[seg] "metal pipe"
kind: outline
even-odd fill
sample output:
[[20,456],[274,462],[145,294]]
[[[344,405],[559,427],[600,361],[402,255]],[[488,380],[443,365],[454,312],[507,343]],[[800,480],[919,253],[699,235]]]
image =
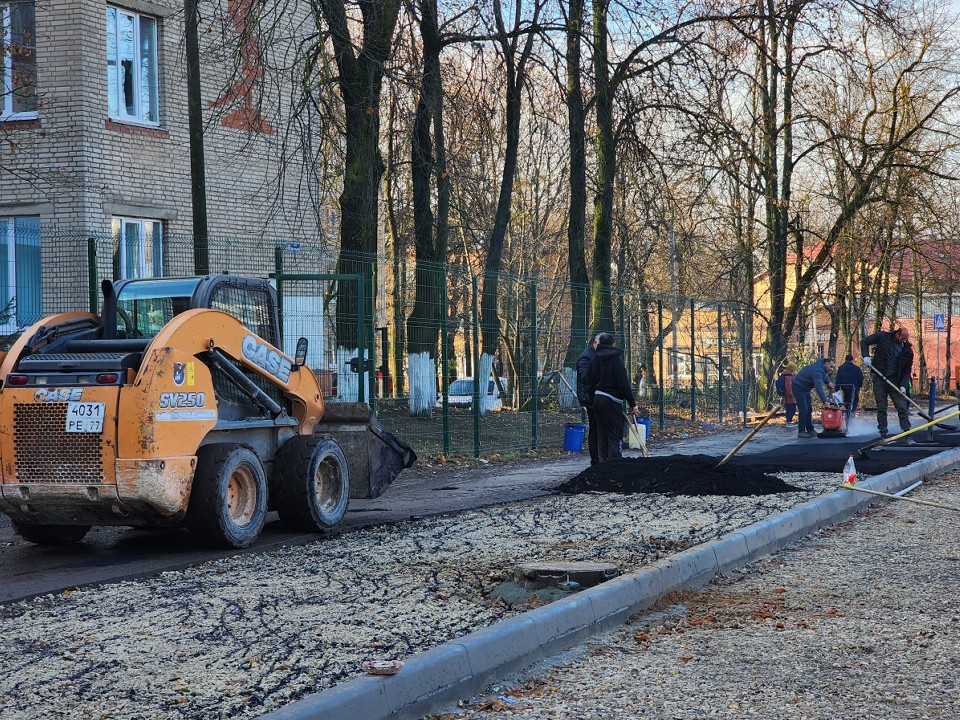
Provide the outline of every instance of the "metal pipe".
[[901,497],[910,492],[918,487],[923,484],[924,480],[919,480],[913,484],[901,490],[894,495]]

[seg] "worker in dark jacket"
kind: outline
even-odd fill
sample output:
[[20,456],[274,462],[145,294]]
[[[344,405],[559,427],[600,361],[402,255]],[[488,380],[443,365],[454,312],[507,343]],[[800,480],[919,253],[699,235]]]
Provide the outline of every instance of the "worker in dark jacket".
[[598,426],[598,454],[601,462],[620,458],[624,424],[623,401],[627,402],[634,416],[639,412],[622,358],[622,350],[615,345],[615,337],[608,333],[600,333],[597,337],[595,355],[589,366],[588,373],[588,391],[592,398],[594,417]]
[[577,374],[576,385],[576,391],[579,404],[586,410],[588,421],[588,447],[591,465],[599,464],[600,460],[598,453],[597,423],[595,419],[592,404],[592,400],[588,391],[588,372],[590,364],[594,357],[597,339],[593,338],[587,345],[583,352],[576,361],[576,370]]
[[792,380],[792,389],[796,398],[798,413],[798,438],[811,438],[815,437],[812,418],[812,404],[811,391],[815,390],[824,405],[832,404],[825,391],[825,387],[833,389],[829,376],[836,368],[836,364],[833,358],[822,358],[801,368]]
[[842,394],[844,403],[848,408],[850,417],[854,417],[859,401],[859,394],[864,381],[864,373],[853,361],[853,355],[847,354],[844,362],[836,371],[835,384]]
[[[911,426],[909,415],[909,403],[906,393],[906,389],[910,382],[914,357],[913,347],[909,341],[910,334],[909,329],[902,327],[892,331],[882,331],[869,335],[861,340],[860,345],[864,365],[871,368],[895,387],[899,387],[899,394],[895,391],[880,377],[873,377],[873,389],[877,407],[877,426],[881,438],[889,436],[887,417],[888,398],[892,400],[898,415],[901,431],[909,430]],[[874,349],[872,359],[869,354],[869,349],[872,345]],[[908,444],[912,444],[912,439],[908,439]]]

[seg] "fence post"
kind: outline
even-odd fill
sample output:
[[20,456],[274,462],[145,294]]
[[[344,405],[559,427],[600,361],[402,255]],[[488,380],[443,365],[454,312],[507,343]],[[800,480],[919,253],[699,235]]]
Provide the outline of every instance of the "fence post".
[[377,369],[374,365],[376,310],[374,292],[375,288],[374,265],[368,258],[363,264],[361,269],[364,276],[365,288],[369,288],[371,311],[369,319],[369,328],[364,327],[365,339],[365,348],[369,349],[370,372],[362,377],[367,377],[367,395],[369,399],[368,403],[372,411],[376,411],[376,377]]
[[[479,292],[478,279],[475,274],[472,279],[472,315],[474,386],[473,391],[473,401],[472,405],[474,425],[474,457],[480,457],[481,435],[481,422],[480,407],[481,395],[480,390],[481,380],[479,376],[479,317],[478,298]],[[486,397],[486,383],[484,378],[483,388],[484,392],[482,397]]]
[[449,408],[449,389],[446,381],[447,377],[449,358],[448,335],[448,264],[442,263],[442,278],[443,286],[441,290],[441,367],[440,376],[442,399],[442,445],[444,454],[449,454],[451,450],[451,438]]
[[723,340],[722,331],[722,312],[723,306],[718,303],[717,310],[717,332],[718,360],[718,381],[717,385],[718,399],[718,422],[722,424],[723,420],[723,363],[722,344]]
[[95,315],[99,315],[98,307],[99,303],[98,282],[97,252],[96,237],[88,237],[87,242],[88,270],[90,312]]
[[283,275],[283,250],[280,246],[276,246],[274,251],[275,267],[275,277],[277,298],[278,328],[280,346],[283,347],[284,326],[283,319],[283,288],[284,284]]
[[625,366],[627,370],[628,382],[632,382],[632,369],[633,365],[630,332],[630,327],[626,317],[624,300],[622,291],[618,291],[618,312],[620,320],[620,335],[621,341],[624,346],[624,352]]
[[366,370],[365,347],[365,326],[366,322],[365,313],[365,278],[362,270],[357,275],[357,297],[358,301],[357,312],[357,347],[358,355],[357,402],[365,402],[365,390],[363,380],[364,374]]
[[[582,348],[592,339],[591,332],[591,325],[589,315],[590,309],[589,294],[589,285],[584,286],[583,299],[583,309],[584,325],[583,330],[584,336],[581,345]],[[581,423],[588,423],[587,409],[581,406],[580,411],[580,419]]]
[[695,333],[696,328],[695,319],[695,302],[692,298],[690,301],[690,319],[691,323],[690,332],[690,379],[691,401],[691,422],[696,422],[696,376]]
[[658,360],[659,366],[658,370],[659,376],[659,429],[663,430],[665,426],[665,388],[664,365],[664,338],[663,315],[663,303],[662,299],[657,299],[658,317],[658,331],[659,345]]
[[747,427],[747,406],[748,402],[747,393],[747,374],[748,362],[747,339],[747,315],[748,309],[744,308],[741,325],[740,326],[742,367],[741,370],[742,375],[741,384],[741,415],[743,427]]
[[539,385],[538,362],[538,329],[537,306],[537,282],[535,277],[531,284],[531,330],[530,334],[531,350],[531,445],[535,450],[539,445],[538,425],[539,421]]

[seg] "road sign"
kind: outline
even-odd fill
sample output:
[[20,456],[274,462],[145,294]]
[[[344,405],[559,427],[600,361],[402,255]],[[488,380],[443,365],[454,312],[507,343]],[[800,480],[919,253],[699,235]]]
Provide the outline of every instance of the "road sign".
[[286,251],[293,253],[300,253],[301,249],[301,242],[288,242],[286,245]]
[[945,332],[945,325],[944,314],[938,313],[934,315],[934,330],[937,332]]

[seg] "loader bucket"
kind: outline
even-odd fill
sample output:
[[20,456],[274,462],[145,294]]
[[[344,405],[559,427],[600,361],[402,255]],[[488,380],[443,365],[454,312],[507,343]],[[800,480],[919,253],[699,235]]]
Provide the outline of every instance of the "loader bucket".
[[330,435],[339,443],[347,459],[350,478],[350,498],[369,499],[379,497],[396,478],[402,470],[413,465],[418,457],[410,447],[390,433],[384,430],[366,403],[330,403],[325,406],[324,413],[315,430],[317,434]]

